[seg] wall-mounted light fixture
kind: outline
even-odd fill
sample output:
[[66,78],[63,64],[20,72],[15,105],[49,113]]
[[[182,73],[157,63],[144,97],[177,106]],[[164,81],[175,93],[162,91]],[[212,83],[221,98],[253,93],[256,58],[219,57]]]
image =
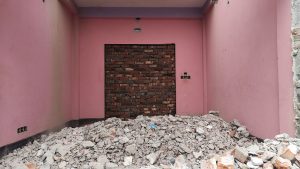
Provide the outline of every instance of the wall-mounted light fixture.
[[141,32],[143,30],[140,28],[134,28],[134,32]]
[[135,18],[136,23],[136,27],[133,29],[133,31],[138,33],[141,32],[142,32],[142,28],[140,26],[140,22],[141,18],[137,17],[138,18]]
[[181,79],[188,80],[186,79],[191,79],[191,76],[187,74],[189,73],[185,72],[183,73],[185,74],[181,75]]

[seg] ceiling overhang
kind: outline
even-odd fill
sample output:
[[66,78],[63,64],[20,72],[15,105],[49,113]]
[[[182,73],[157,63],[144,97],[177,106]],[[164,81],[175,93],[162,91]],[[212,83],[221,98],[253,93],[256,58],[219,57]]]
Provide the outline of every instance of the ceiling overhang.
[[[175,7],[180,5],[179,3],[175,4],[169,4],[169,7],[167,6],[168,4],[165,3],[158,5],[144,3],[147,5],[142,5],[141,3],[137,4],[132,4],[132,5],[124,3],[107,4],[103,3],[105,5],[101,6],[101,3],[95,3],[97,0],[86,0],[82,4],[83,0],[73,0],[77,7],[78,13],[80,17],[95,17],[110,18],[114,18],[118,17],[125,18],[139,17],[148,18],[201,18],[205,12],[211,4],[211,0],[191,0],[187,3],[181,7]],[[108,0],[99,0],[99,2],[108,2]],[[130,2],[136,0],[123,0],[122,2],[126,1]],[[88,1],[92,3],[89,5]],[[153,0],[148,0],[149,1],[155,1]],[[146,2],[147,0],[142,0],[144,1]],[[172,0],[167,1],[171,2]],[[180,1],[174,0],[178,2]],[[200,3],[195,3],[198,2]],[[190,2],[195,2],[193,3]]]
[[79,8],[79,13],[81,17],[133,17],[154,18],[198,18],[202,16],[201,8],[131,8],[129,7],[125,8],[116,7],[96,8],[90,8],[86,7],[84,8]]

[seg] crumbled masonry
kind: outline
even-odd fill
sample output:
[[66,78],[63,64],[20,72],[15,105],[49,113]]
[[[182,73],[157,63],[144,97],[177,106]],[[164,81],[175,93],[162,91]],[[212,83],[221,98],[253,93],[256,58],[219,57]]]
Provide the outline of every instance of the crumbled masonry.
[[292,168],[298,168],[300,157],[299,149],[300,143],[299,139],[291,138],[285,134],[279,135],[273,140],[266,140],[260,144],[257,139],[251,136],[244,126],[235,120],[229,124],[217,116],[209,114],[202,116],[157,116],[151,117],[139,116],[135,119],[126,121],[116,118],[112,118],[86,126],[75,128],[65,128],[58,132],[44,135],[39,139],[30,144],[7,155],[0,159],[0,168],[9,169],[60,169],[58,168],[75,169],[145,169],[219,169],[252,168],[271,168],[275,167],[283,169]]

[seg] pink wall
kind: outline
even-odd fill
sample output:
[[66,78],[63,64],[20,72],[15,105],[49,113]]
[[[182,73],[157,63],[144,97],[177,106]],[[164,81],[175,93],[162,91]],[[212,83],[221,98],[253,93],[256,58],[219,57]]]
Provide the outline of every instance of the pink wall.
[[[57,1],[51,0],[44,3],[40,0],[28,0],[24,1],[16,0],[0,0],[0,78],[0,147],[7,144],[14,142],[43,131],[62,123],[72,118],[71,109],[71,84],[72,80],[71,71],[72,54],[75,52],[74,39],[73,19],[70,13]],[[23,134],[16,134],[17,128],[25,125],[28,125],[28,131]]]
[[[200,115],[203,111],[203,78],[202,45],[202,20],[184,19],[142,19],[140,23],[143,30],[140,34],[132,31],[136,24],[135,19],[94,19],[88,18],[80,20],[80,107],[80,118],[103,118],[104,116],[104,44],[151,44],[172,43],[176,43],[176,56],[177,114],[183,114]],[[185,70],[191,75],[192,79],[188,81],[180,80],[180,76]]]
[[[132,31],[136,24],[133,19],[96,19],[89,18],[79,19],[66,9],[56,0],[42,2],[41,0],[0,0],[0,140],[0,147],[51,128],[72,119],[85,118],[104,118],[104,44],[153,44],[176,43],[176,70],[177,114],[184,115],[199,115],[209,110],[221,110],[221,116],[228,120],[236,118],[246,125],[254,135],[261,137],[271,137],[280,132],[287,132],[294,135],[292,96],[292,83],[290,49],[290,2],[281,0],[250,0],[246,1],[230,0],[230,4],[220,0],[205,18],[205,24],[200,19],[143,19],[140,24],[143,30],[140,34]],[[17,127],[28,125],[29,131],[23,134],[16,134]],[[180,76],[185,70],[189,73],[193,79],[187,81],[181,80]]]
[[287,0],[277,0],[277,41],[278,63],[278,71],[279,93],[279,119],[280,133],[285,132],[291,135],[295,135],[295,126],[294,122],[295,118],[295,113],[294,113],[292,100],[293,96],[293,87],[292,68],[291,45],[291,24],[292,26],[291,19],[291,2]]
[[281,1],[279,5],[284,5],[277,8],[277,1],[271,0],[250,0],[246,1],[234,0],[230,0],[230,5],[225,1],[219,1],[209,13],[206,18],[207,71],[208,101],[208,109],[218,110],[222,111],[221,116],[228,120],[236,118],[246,125],[254,135],[264,138],[271,137],[280,132],[288,132],[292,135],[294,131],[291,124],[293,123],[292,116],[291,69],[288,27],[290,27],[289,20],[289,13],[288,5],[289,1]]

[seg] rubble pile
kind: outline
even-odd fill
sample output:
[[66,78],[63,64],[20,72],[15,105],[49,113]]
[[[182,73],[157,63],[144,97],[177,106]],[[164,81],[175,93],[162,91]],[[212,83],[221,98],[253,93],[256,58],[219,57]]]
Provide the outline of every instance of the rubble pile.
[[[146,169],[165,168],[184,169],[195,168],[199,168],[203,160],[212,158],[216,154],[222,154],[237,146],[250,146],[258,143],[257,139],[251,136],[244,126],[240,125],[238,121],[228,123],[217,116],[209,114],[202,116],[157,116],[153,117],[139,116],[135,119],[131,119],[127,121],[123,121],[117,118],[110,118],[106,120],[81,127],[75,128],[65,128],[58,132],[45,135],[22,148],[16,150],[0,159],[0,168],[9,169],[35,169],[69,168],[92,169],[129,168],[142,168]],[[222,160],[226,163],[231,160],[226,158]],[[246,152],[240,151],[241,156],[246,155]]]
[[75,128],[65,128],[58,132],[45,135],[24,147],[16,150],[0,159],[0,169],[62,169],[66,168],[71,169],[141,169],[250,169],[300,169],[300,139],[290,137],[286,134],[277,135],[274,139],[267,139],[260,143],[255,137],[250,135],[245,126],[241,125],[237,120],[228,123],[224,121],[214,112],[204,116],[157,116],[153,117],[139,116],[137,118],[126,121],[116,118],[112,118],[86,126]]
[[201,168],[204,169],[300,169],[300,139],[290,137],[286,134],[281,134],[272,139],[267,139],[263,142],[258,144],[254,144],[247,147],[243,147],[237,146],[233,149],[227,152],[222,155],[216,155],[210,159],[201,161]]

